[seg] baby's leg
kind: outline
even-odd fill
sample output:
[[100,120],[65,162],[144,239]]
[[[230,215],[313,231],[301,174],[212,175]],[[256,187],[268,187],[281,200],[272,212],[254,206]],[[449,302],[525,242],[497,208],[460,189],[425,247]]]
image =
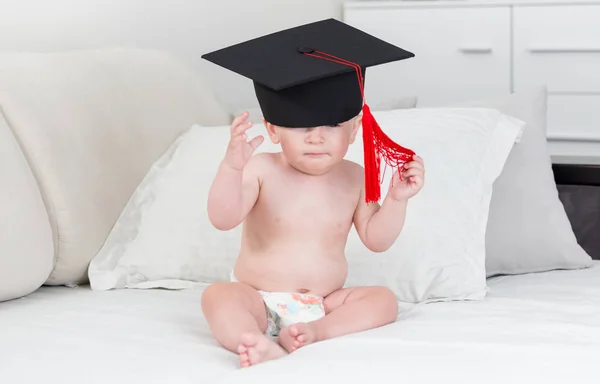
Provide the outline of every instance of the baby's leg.
[[268,339],[264,334],[267,327],[267,318],[265,305],[259,293],[251,287],[245,284],[237,282],[228,283],[220,282],[209,286],[202,295],[202,310],[217,341],[227,349],[240,355],[240,366],[245,367],[283,356],[287,353],[276,343]]
[[324,299],[324,303],[326,316],[318,320],[307,323],[300,323],[289,326],[280,331],[279,342],[288,352],[292,352],[301,347],[311,343],[379,327],[393,322],[397,319],[398,311],[398,304],[395,295],[388,289],[384,287],[357,287],[337,290]]

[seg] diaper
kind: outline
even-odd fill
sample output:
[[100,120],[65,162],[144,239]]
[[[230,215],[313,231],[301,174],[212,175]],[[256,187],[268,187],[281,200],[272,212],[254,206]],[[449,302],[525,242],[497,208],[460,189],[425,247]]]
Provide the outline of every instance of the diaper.
[[[286,292],[267,292],[258,290],[258,292],[261,296],[265,304],[267,311],[268,326],[265,335],[272,337],[277,337],[281,329],[293,324],[301,322],[309,322],[317,320],[325,316],[325,311],[322,297],[305,294]],[[231,276],[231,282],[238,282],[232,271]]]

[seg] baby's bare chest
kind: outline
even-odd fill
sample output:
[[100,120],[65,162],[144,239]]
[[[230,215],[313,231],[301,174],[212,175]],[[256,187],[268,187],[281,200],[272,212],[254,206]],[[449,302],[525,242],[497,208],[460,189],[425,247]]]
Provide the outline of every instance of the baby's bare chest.
[[289,178],[267,181],[262,186],[256,212],[261,216],[261,221],[271,230],[314,232],[347,232],[352,223],[352,219],[357,205],[360,190],[348,180],[333,178],[311,179],[306,180]]

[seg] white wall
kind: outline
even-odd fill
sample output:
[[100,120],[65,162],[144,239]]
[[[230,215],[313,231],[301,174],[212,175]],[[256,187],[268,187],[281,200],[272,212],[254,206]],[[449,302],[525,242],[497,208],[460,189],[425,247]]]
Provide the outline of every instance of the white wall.
[[169,50],[182,58],[208,79],[215,88],[218,96],[232,110],[254,106],[255,99],[250,81],[211,64],[200,58],[203,53],[281,29],[329,17],[341,18],[343,0],[0,0],[0,51],[48,51],[115,46],[131,46]]

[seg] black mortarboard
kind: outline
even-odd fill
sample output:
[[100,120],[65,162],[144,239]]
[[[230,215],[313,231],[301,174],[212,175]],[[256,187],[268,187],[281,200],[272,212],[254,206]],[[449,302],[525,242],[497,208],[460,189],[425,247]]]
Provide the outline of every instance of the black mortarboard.
[[274,125],[290,128],[335,125],[351,119],[363,111],[363,134],[365,149],[365,164],[368,201],[376,201],[379,197],[379,166],[382,155],[391,166],[399,166],[412,157],[413,152],[391,141],[379,128],[364,101],[364,75],[367,67],[412,58],[414,54],[334,19],[327,19],[270,34],[212,52],[201,56],[205,59],[248,78],[253,81],[256,95],[265,120]]
[[367,67],[410,58],[414,54],[372,36],[360,30],[334,19],[327,19],[274,33],[212,52],[201,56],[205,59],[248,78],[254,82],[255,91],[265,120],[275,125],[286,127],[311,127],[336,124],[346,121],[360,113],[363,101],[356,72],[353,67],[317,58],[304,54],[319,51],[359,65],[362,70],[362,76]]

